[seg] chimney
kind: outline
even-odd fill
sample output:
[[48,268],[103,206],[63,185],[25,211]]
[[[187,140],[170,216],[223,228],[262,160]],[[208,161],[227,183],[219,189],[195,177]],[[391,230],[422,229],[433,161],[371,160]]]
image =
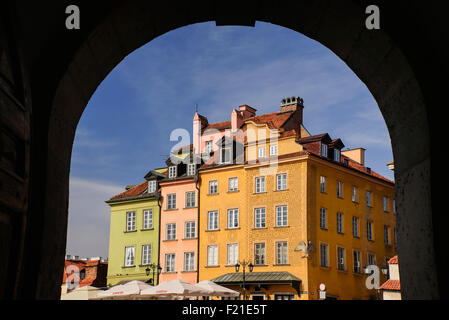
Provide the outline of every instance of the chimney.
[[199,115],[197,111],[193,119],[193,149],[195,154],[197,154],[201,153],[201,140],[202,130],[208,125],[208,121],[206,117]]
[[243,121],[247,119],[256,115],[256,112],[257,110],[247,105],[242,105],[238,107],[243,118]]
[[341,154],[357,162],[363,166],[364,166],[365,160],[365,153],[366,149],[362,148],[357,148],[355,149],[351,149],[342,151]]
[[235,109],[234,108],[231,114],[231,128],[232,132],[235,132],[240,128],[244,121],[243,122],[243,117],[242,112],[238,111]]
[[304,106],[303,105],[304,101],[302,98],[298,97],[288,97],[290,98],[285,98],[281,100],[280,113],[285,112],[295,111],[299,111],[299,122],[302,123],[303,121],[303,110]]

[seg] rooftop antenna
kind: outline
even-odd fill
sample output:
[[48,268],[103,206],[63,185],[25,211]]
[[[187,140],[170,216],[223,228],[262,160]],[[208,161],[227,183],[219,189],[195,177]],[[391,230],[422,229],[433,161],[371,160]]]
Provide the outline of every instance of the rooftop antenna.
[[196,104],[196,108],[195,109],[196,113],[198,113],[198,104]]

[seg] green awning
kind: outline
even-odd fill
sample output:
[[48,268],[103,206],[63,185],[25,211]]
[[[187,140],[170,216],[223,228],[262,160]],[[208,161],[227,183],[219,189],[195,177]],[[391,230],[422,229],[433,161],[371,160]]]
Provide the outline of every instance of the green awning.
[[[293,275],[288,272],[247,272],[245,275],[245,281],[249,284],[253,282],[258,284],[267,283],[273,284],[274,283],[279,283],[302,282],[299,278]],[[240,284],[243,280],[243,273],[229,273],[218,277],[211,280],[216,283],[220,283],[233,284],[231,283]]]

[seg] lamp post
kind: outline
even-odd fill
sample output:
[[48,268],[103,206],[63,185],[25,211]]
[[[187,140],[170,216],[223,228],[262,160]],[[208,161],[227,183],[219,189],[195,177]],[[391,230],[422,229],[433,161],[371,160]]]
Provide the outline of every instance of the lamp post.
[[244,300],[246,300],[246,296],[245,279],[245,267],[248,265],[249,272],[252,272],[254,267],[252,263],[248,263],[248,262],[244,260],[245,261],[239,262],[235,265],[235,269],[238,274],[240,267],[241,264],[243,267],[243,288]]
[[155,285],[155,274],[157,270],[157,272],[158,278],[157,277],[157,282],[158,284],[158,279],[162,269],[161,267],[153,263],[148,266],[150,267],[147,267],[145,271],[146,271],[146,275],[148,276],[150,275],[150,271],[152,270],[153,276],[151,280],[154,287]]

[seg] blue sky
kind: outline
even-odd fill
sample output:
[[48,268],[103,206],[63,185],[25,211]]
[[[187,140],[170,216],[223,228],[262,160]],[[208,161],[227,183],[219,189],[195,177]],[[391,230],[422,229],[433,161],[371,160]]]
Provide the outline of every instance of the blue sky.
[[198,104],[200,113],[208,117],[210,123],[230,120],[231,109],[246,103],[257,109],[259,114],[277,111],[282,97],[299,96],[304,99],[304,124],[311,134],[329,133],[332,138],[341,138],[347,148],[366,147],[366,164],[375,171],[393,180],[393,174],[385,165],[392,160],[391,144],[386,126],[376,102],[367,88],[342,60],[321,44],[289,29],[265,23],[256,23],[256,27],[217,27],[213,22],[192,25],[175,30],[157,38],[126,57],[105,79],[92,97],[78,125],[72,155],[67,253],[84,256],[107,256],[109,236],[109,210],[104,201],[124,189],[125,185],[139,183],[150,169],[163,166],[170,149],[176,143],[169,140],[173,129],[183,128],[191,132],[195,105]]

